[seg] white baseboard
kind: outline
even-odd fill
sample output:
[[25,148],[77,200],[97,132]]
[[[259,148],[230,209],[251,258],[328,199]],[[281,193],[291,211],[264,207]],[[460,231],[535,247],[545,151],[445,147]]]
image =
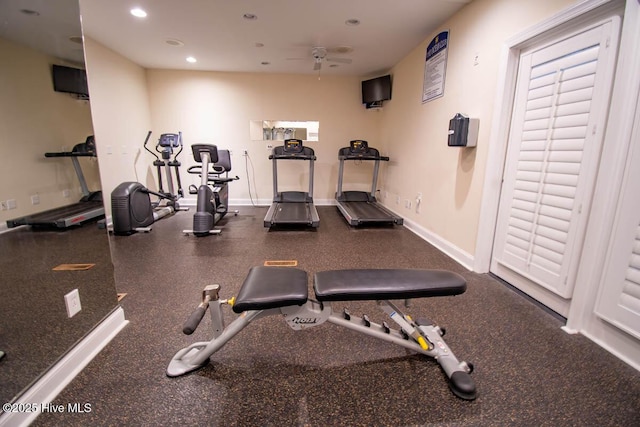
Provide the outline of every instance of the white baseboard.
[[470,254],[464,251],[438,235],[428,230],[411,220],[404,218],[404,226],[427,242],[431,244],[441,251],[466,268],[471,271],[473,271],[474,257]]
[[0,415],[0,426],[28,426],[41,412],[42,405],[50,403],[82,370],[128,323],[124,316],[123,308],[118,307],[89,333],[83,340],[78,343],[37,381],[17,399],[11,403],[20,404],[35,404],[40,408],[34,412],[5,412]]

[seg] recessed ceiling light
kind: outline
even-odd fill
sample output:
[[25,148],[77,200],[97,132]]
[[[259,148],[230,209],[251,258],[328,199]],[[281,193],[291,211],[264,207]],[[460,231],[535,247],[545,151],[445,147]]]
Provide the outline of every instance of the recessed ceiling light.
[[184,42],[180,41],[182,40],[171,38],[165,40],[165,43],[172,46],[179,47],[184,46]]
[[257,15],[250,13],[245,13],[244,15],[243,13],[243,18],[247,20],[257,20]]
[[196,63],[197,61],[198,60],[194,57],[190,56],[186,58],[186,61],[190,63]]
[[351,26],[356,26],[360,24],[360,20],[353,18],[345,21],[345,24]]
[[140,8],[135,8],[130,10],[130,13],[134,16],[139,18],[143,18],[147,16],[147,12]]
[[20,12],[26,15],[33,16],[39,16],[40,14],[40,13],[34,10],[28,9],[21,9]]

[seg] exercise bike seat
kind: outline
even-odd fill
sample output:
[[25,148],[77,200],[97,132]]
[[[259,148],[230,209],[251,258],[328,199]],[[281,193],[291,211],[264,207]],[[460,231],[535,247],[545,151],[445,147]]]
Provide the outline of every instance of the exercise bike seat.
[[250,310],[263,310],[294,305],[302,305],[306,303],[308,298],[307,273],[302,270],[286,267],[267,267],[259,266],[251,268],[236,298],[232,308],[235,313],[240,313]]
[[397,269],[356,269],[352,270],[341,270],[325,271],[316,273],[314,279],[314,291],[318,301],[386,300],[420,298],[440,296],[448,296],[462,294],[466,289],[466,282],[463,277],[453,272],[441,270]]

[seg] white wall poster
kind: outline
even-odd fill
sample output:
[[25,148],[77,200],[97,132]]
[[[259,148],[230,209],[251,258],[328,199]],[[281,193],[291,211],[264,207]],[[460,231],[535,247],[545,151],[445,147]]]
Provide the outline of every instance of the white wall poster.
[[434,37],[427,47],[424,74],[423,91],[422,102],[424,103],[443,96],[444,92],[448,46],[449,31],[443,31]]

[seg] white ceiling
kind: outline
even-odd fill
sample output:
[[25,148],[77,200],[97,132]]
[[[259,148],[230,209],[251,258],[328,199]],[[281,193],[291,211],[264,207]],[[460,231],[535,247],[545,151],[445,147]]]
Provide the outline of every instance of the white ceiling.
[[[84,63],[84,55],[81,43],[71,41],[69,37],[82,37],[79,16],[78,0],[0,0],[0,37],[15,42],[26,45],[41,52],[79,64]],[[20,10],[32,11],[37,13],[25,14]]]
[[[386,72],[435,31],[446,19],[472,0],[174,0],[79,0],[84,34],[146,68],[183,69],[248,72],[291,73],[315,73],[311,52],[314,45],[329,48],[327,57],[348,58],[352,63],[323,62],[321,73],[367,76]],[[63,13],[77,11],[77,0],[0,0],[0,36],[16,40],[11,34],[17,34],[31,45],[40,44],[47,53],[78,62],[78,46],[69,41],[73,19],[63,18]],[[132,16],[129,11],[134,7],[144,8],[148,15],[142,19]],[[30,16],[20,13],[18,9],[31,9],[40,12],[40,16]],[[166,43],[170,38],[179,40],[185,44],[177,47]],[[350,19],[359,19],[360,25],[351,26],[344,23]],[[198,61],[192,64],[185,61],[187,56],[194,56]],[[255,14],[256,20],[244,19],[243,14]],[[348,48],[346,53],[339,53],[340,46]]]

